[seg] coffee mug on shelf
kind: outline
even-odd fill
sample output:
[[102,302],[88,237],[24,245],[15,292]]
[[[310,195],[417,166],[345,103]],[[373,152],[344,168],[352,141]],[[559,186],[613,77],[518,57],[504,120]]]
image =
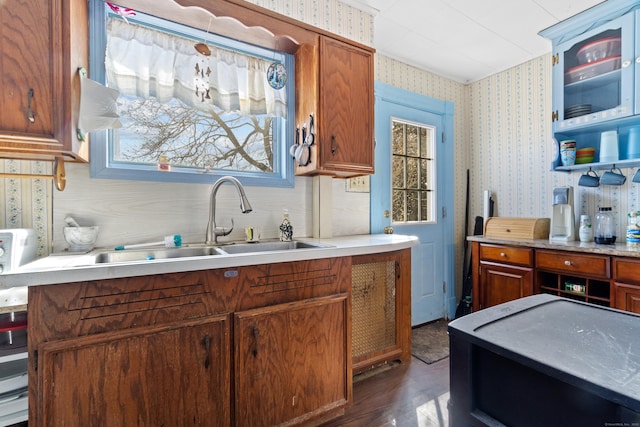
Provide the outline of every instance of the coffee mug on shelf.
[[596,172],[591,169],[589,169],[589,171],[584,174],[580,176],[578,183],[579,186],[592,187],[598,187],[600,182],[600,178],[597,174]]
[[564,167],[565,166],[572,166],[575,164],[576,158],[576,149],[574,148],[569,148],[561,150],[561,161]]
[[619,168],[613,168],[609,171],[604,172],[599,182],[604,185],[623,185],[626,181],[626,177],[624,176]]

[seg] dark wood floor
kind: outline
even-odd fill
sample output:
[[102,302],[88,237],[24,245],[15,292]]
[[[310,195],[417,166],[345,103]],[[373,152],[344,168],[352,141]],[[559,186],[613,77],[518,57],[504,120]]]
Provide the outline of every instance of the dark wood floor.
[[449,397],[449,359],[447,358],[429,365],[413,357],[409,364],[397,364],[374,375],[361,379],[356,378],[353,386],[354,401],[343,416],[323,425],[323,427],[343,426],[392,427],[448,427],[448,415],[447,404]]

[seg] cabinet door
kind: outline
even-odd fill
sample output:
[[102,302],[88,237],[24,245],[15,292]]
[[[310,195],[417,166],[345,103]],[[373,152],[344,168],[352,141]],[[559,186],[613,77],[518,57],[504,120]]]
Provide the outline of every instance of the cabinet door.
[[94,425],[117,426],[182,426],[191,425],[230,426],[230,346],[229,315],[223,315],[190,322],[185,322],[159,327],[115,332],[45,343],[39,347],[38,376],[42,392],[34,401],[40,404],[39,417],[36,425],[59,426],[80,426]]
[[347,174],[373,174],[373,154],[374,150],[373,137],[373,64],[372,53],[333,39],[320,37],[320,115],[317,125],[319,140],[319,162],[322,168]]
[[238,426],[267,426],[298,423],[346,405],[351,399],[351,355],[347,321],[348,295],[339,295],[235,313],[235,419]]
[[14,0],[4,0],[0,9],[0,86],[2,90],[0,101],[0,152],[8,157],[31,158],[52,158],[63,153],[75,158],[87,158],[87,144],[76,140],[77,109],[79,102],[79,78],[76,71],[79,66],[87,66],[88,53],[87,22],[87,1],[35,0],[22,1]]
[[[634,114],[634,97],[633,93],[635,68],[634,43],[634,13],[629,13],[584,33],[555,47],[553,61],[553,106],[554,131],[559,132],[566,131]],[[588,56],[605,43],[610,43],[611,49],[606,57]]]
[[499,264],[481,262],[480,267],[481,271],[480,276],[480,308],[485,308],[527,296],[532,295],[533,291],[533,269]]
[[630,285],[614,282],[615,302],[615,306],[614,308],[640,314],[640,286]]

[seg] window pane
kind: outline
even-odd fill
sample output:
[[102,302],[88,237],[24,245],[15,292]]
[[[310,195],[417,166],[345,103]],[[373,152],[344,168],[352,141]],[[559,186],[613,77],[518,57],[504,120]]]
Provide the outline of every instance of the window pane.
[[407,208],[406,217],[406,221],[417,221],[419,218],[419,210],[418,205],[419,191],[407,191],[406,197],[407,199],[406,204]]
[[419,156],[418,127],[414,126],[406,125],[407,134],[406,138],[407,152],[407,156]]
[[404,148],[405,142],[404,132],[405,126],[404,124],[394,121],[392,124],[392,150],[393,154],[404,154],[405,150]]
[[[122,128],[91,132],[91,177],[155,181],[211,183],[221,175],[234,175],[246,185],[292,187],[294,183],[293,158],[288,154],[295,135],[294,121],[286,118],[294,116],[295,92],[295,67],[293,55],[266,49],[237,40],[221,37],[203,28],[196,28],[142,13],[129,17],[127,24],[101,0],[89,0],[90,13],[96,23],[91,29],[90,50],[91,78],[115,89],[120,93],[117,103]],[[277,90],[267,81],[267,71],[273,63],[283,64],[288,74],[285,87]],[[200,54],[195,45],[207,45],[212,52],[208,55]]]
[[398,222],[405,222],[405,208],[404,191],[398,190],[394,190],[392,194],[393,194],[392,207],[393,217],[392,215],[392,220]]
[[113,161],[152,165],[158,164],[160,156],[166,156],[166,160],[174,167],[229,170],[251,172],[273,172],[272,119],[265,116],[249,117],[234,113],[223,113],[219,111],[194,109],[174,98],[170,102],[162,103],[155,98],[146,99],[121,96],[119,100],[119,113],[122,127],[115,132],[112,140],[113,148]]
[[393,190],[392,218],[394,222],[406,222],[435,221],[435,212],[433,212],[435,196],[435,160],[432,155],[435,151],[435,128],[394,120],[392,124],[393,136],[392,182]]
[[405,168],[405,157],[398,157],[394,156],[392,170],[393,168],[392,187],[395,188],[405,188],[405,175],[406,177]]
[[429,202],[429,198],[430,192],[422,191],[424,192],[420,192],[421,201],[420,202],[420,212],[421,210],[420,216],[420,220],[423,221],[427,221],[429,218],[430,209]]
[[431,154],[431,134],[432,130],[429,128],[420,127],[420,149],[421,157],[428,158],[432,157]]
[[430,188],[429,182],[430,176],[428,173],[428,169],[427,167],[430,162],[431,161],[426,160],[422,159],[424,160],[420,160],[420,174],[421,178],[420,183],[420,189],[425,190]]
[[406,171],[407,188],[414,189],[419,189],[419,181],[418,168],[419,160],[415,158],[407,158],[407,173]]

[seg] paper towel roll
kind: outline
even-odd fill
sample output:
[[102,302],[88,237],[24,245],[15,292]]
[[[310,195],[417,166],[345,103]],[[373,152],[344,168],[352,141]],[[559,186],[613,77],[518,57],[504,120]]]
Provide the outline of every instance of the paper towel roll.
[[88,132],[102,129],[117,128],[121,126],[117,112],[117,106],[116,102],[119,95],[118,91],[104,86],[88,78],[85,70],[79,70],[80,75],[81,89],[80,112],[79,111],[78,127],[83,132]]

